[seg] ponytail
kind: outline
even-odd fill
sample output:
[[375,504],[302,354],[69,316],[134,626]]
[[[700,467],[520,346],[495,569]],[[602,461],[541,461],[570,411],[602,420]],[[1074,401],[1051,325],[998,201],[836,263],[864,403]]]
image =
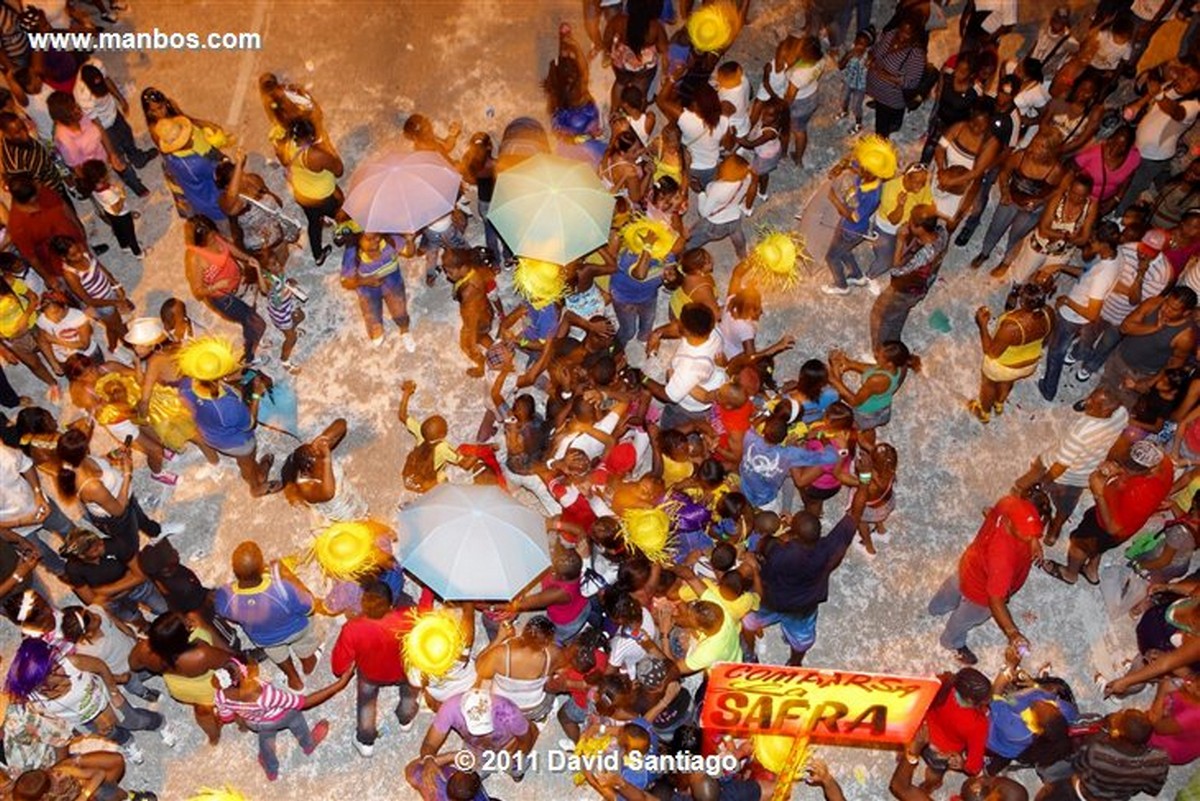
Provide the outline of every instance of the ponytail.
[[56,482],[60,495],[67,499],[74,498],[78,492],[77,481],[77,476],[74,467],[66,463],[62,463],[57,471]]

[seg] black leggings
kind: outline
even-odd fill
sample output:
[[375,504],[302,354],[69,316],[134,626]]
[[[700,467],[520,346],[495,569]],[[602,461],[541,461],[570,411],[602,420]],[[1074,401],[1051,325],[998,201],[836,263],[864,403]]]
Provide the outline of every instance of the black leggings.
[[336,192],[316,205],[299,204],[308,222],[307,229],[310,246],[314,258],[319,258],[322,250],[323,240],[323,219],[327,217],[333,219],[341,207],[342,203]]
[[901,129],[906,112],[906,108],[892,108],[877,100],[875,108],[875,132],[880,136],[887,138]]

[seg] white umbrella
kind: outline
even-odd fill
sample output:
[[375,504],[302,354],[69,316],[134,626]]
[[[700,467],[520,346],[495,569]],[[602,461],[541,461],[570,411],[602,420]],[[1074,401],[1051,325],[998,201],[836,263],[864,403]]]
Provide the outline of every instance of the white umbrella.
[[388,152],[365,160],[354,172],[344,204],[345,212],[366,231],[381,233],[413,233],[449,213],[455,205],[461,181],[459,172],[439,153],[423,151],[411,153]]
[[509,601],[550,567],[544,518],[537,512],[523,505],[496,486],[441,484],[401,510],[399,515],[397,556],[404,569],[445,600]]

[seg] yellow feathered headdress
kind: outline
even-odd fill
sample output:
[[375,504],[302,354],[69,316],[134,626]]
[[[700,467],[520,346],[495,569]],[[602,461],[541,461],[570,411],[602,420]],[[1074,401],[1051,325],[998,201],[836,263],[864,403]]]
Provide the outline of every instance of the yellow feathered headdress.
[[568,291],[562,267],[552,263],[521,257],[514,272],[513,281],[515,290],[533,305],[535,309],[541,309],[565,297]]
[[220,789],[202,788],[187,801],[250,801],[247,796],[229,787]]
[[811,264],[811,258],[807,251],[803,237],[796,233],[789,233],[767,230],[748,256],[753,283],[760,288],[785,290],[794,287],[800,279],[801,268]]
[[313,555],[326,575],[333,579],[341,581],[355,581],[375,571],[386,562],[386,554],[375,544],[380,536],[388,532],[388,527],[383,524],[368,520],[333,523],[317,536],[312,546]]
[[869,134],[860,138],[855,144],[853,150],[853,156],[855,160],[863,169],[882,180],[888,180],[895,176],[898,168],[898,154],[891,142],[884,138],[873,134]]
[[694,48],[699,52],[717,52],[725,49],[734,41],[740,29],[740,19],[736,6],[727,0],[719,0],[696,9],[689,17],[686,24],[688,34]]
[[678,234],[671,228],[664,224],[645,217],[640,217],[625,225],[621,232],[621,236],[626,248],[635,253],[640,253],[650,238],[646,234],[653,234],[653,241],[649,242],[650,254],[653,259],[661,261],[668,255],[678,239]]
[[443,676],[459,662],[465,645],[465,639],[461,621],[454,613],[445,608],[422,613],[413,613],[413,627],[403,636],[402,646],[405,663],[424,674],[435,678]]
[[649,509],[638,508],[625,511],[621,516],[622,533],[626,543],[639,551],[651,561],[666,565],[671,562],[673,554],[673,539],[671,535],[671,515],[672,505],[668,503]]
[[240,358],[233,344],[229,340],[219,337],[211,336],[191,340],[183,345],[176,354],[176,362],[180,373],[191,378],[204,381],[216,381],[237,371],[241,368]]

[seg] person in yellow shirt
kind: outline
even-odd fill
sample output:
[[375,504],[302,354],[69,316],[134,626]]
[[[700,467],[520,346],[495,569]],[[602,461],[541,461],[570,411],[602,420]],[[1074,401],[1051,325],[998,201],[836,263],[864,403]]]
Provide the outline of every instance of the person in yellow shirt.
[[879,278],[887,274],[892,266],[899,229],[907,223],[913,209],[919,205],[932,204],[932,185],[928,166],[919,162],[911,165],[905,171],[886,182],[882,190],[880,204],[875,214],[874,225],[877,236],[873,244],[873,262],[867,273],[872,282],[869,287],[875,295],[883,288],[876,283]]
[[680,600],[686,602],[698,600],[716,603],[731,616],[736,623],[740,624],[745,615],[758,609],[760,605],[760,594],[748,588],[746,578],[737,570],[726,571],[718,580],[697,577],[694,572],[685,567],[678,567],[674,570],[686,584],[679,591]]
[[416,389],[415,381],[407,380],[402,383],[402,392],[398,416],[416,440],[416,445],[406,458],[403,469],[403,478],[406,488],[422,493],[447,480],[445,468],[449,463],[469,470],[473,465],[474,460],[461,454],[444,439],[448,433],[448,426],[445,418],[439,415],[433,415],[420,422],[410,415],[408,408],[409,402]]
[[[57,385],[44,359],[44,353],[35,333],[38,314],[39,298],[36,292],[19,278],[13,277],[12,273],[16,271],[15,265],[11,270],[6,268],[0,286],[0,348],[9,353],[22,363],[41,381],[49,387],[57,389]],[[12,259],[14,265],[21,260],[13,254],[0,254],[4,257]]]

